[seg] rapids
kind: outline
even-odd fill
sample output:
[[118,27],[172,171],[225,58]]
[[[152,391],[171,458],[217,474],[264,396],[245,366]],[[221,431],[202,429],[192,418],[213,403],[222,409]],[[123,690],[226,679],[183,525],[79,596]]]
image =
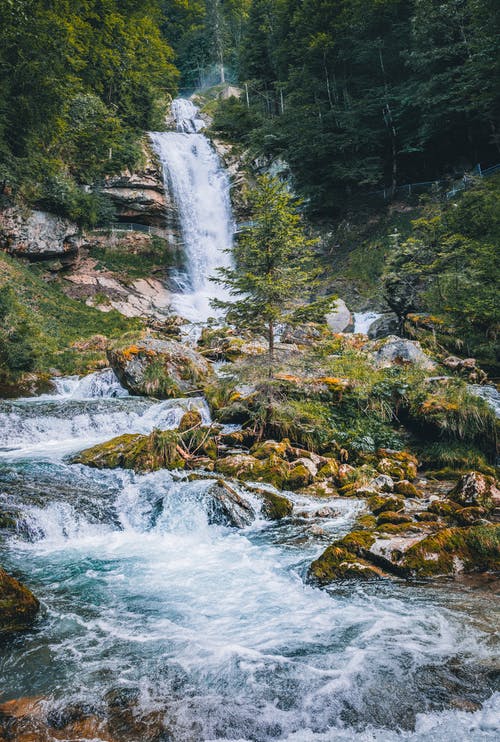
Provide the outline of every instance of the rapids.
[[[408,740],[498,740],[500,695],[495,695],[495,606],[488,593],[465,585],[347,584],[322,591],[304,583],[305,568],[330,540],[346,532],[362,505],[356,500],[331,500],[336,514],[327,519],[295,517],[276,524],[263,520],[258,513],[252,525],[242,530],[209,524],[207,492],[213,479],[190,481],[183,473],[162,471],[144,475],[122,470],[100,471],[69,464],[63,454],[118,433],[174,427],[187,405],[198,405],[208,423],[209,415],[202,399],[161,402],[107,395],[88,378],[72,385],[60,383],[58,396],[1,403],[0,422],[5,447],[0,458],[0,490],[4,507],[17,514],[18,527],[3,543],[0,564],[22,577],[43,603],[35,627],[3,645],[0,671],[3,699],[42,695],[54,709],[77,702],[105,715],[105,699],[111,690],[136,694],[141,714],[161,709],[174,742],[221,740],[259,741]],[[291,495],[300,512],[318,506],[307,498]],[[86,396],[92,392],[100,396],[75,399],[76,388]],[[110,394],[117,382],[109,376]]]

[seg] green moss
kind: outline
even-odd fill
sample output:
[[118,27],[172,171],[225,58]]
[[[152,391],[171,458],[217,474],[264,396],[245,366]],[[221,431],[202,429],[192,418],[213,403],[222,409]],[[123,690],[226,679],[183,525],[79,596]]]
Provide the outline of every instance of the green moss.
[[125,434],[85,450],[73,457],[72,462],[82,464],[96,468],[123,468],[143,472],[152,471],[164,468],[171,469],[185,468],[185,459],[179,455],[177,447],[181,439],[176,431],[153,431],[150,435],[132,434]]
[[479,525],[468,528],[448,528],[429,536],[409,549],[406,553],[403,560],[403,566],[413,574],[420,576],[452,575],[462,570],[469,572],[480,572],[490,570],[496,571],[500,570],[500,525]]
[[258,490],[259,497],[263,500],[262,510],[266,517],[272,520],[280,520],[291,515],[293,508],[291,501],[287,498],[281,495],[263,490]]
[[404,500],[402,497],[376,495],[368,499],[368,507],[376,516],[385,511],[398,512],[404,510]]
[[29,626],[35,619],[39,609],[39,602],[30,590],[0,568],[0,631],[13,631],[23,629]]
[[450,500],[437,500],[428,505],[428,512],[437,515],[446,517],[451,515],[461,507]]
[[384,511],[378,516],[377,521],[377,527],[386,524],[392,524],[396,525],[408,523],[411,523],[413,520],[411,516],[407,514],[399,512],[389,511]]
[[380,578],[386,576],[383,571],[369,562],[353,553],[348,549],[342,546],[340,542],[336,542],[328,547],[309,567],[308,576],[311,581],[320,585],[325,585],[333,581],[352,580],[371,580]]
[[422,497],[422,493],[411,483],[407,480],[401,480],[403,481],[396,482],[394,488],[394,492],[401,495],[405,497],[414,498],[418,498]]

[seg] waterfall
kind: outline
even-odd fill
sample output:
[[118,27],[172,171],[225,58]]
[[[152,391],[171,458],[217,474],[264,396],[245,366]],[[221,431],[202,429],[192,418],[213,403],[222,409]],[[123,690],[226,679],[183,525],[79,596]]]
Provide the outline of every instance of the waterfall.
[[177,123],[177,132],[155,132],[150,135],[162,163],[166,187],[172,194],[178,209],[186,262],[185,272],[173,276],[177,289],[173,296],[173,306],[179,314],[192,322],[201,322],[214,315],[209,302],[214,296],[221,297],[222,289],[208,280],[215,275],[218,267],[227,266],[231,263],[230,253],[234,229],[230,199],[230,184],[229,179],[208,139],[198,131],[205,125],[192,101],[177,98],[172,105],[172,111]]

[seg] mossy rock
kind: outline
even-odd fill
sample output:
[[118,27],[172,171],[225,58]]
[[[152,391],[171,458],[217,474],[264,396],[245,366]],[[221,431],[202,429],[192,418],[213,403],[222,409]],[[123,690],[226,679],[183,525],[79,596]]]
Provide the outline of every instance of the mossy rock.
[[487,519],[487,512],[485,508],[477,507],[467,507],[454,511],[452,518],[454,522],[461,526],[468,526],[477,525]]
[[337,542],[338,544],[356,554],[362,554],[372,546],[375,540],[374,534],[361,530],[356,530],[349,533]]
[[376,516],[385,511],[398,512],[404,510],[404,499],[400,496],[395,496],[391,495],[387,496],[379,495],[375,495],[368,500],[368,507]]
[[428,506],[427,511],[436,515],[443,517],[447,517],[453,515],[455,511],[459,510],[460,506],[456,503],[450,500],[444,499],[446,500],[437,500],[433,502]]
[[395,483],[394,492],[401,495],[405,497],[414,498],[420,498],[423,496],[421,491],[414,486],[410,481],[406,480],[402,480]]
[[392,524],[396,525],[408,523],[414,522],[411,516],[407,514],[400,512],[388,511],[384,511],[377,517],[377,526],[388,524]]
[[354,580],[366,581],[381,579],[388,576],[383,570],[368,561],[354,555],[346,549],[332,545],[326,549],[321,556],[310,565],[308,573],[308,579],[317,584],[323,586],[335,581]]
[[333,458],[327,457],[327,461],[321,463],[318,473],[317,478],[321,480],[326,479],[333,478],[337,477],[339,469],[339,465],[338,461]]
[[263,500],[262,511],[266,518],[272,520],[281,520],[291,515],[293,510],[293,503],[287,498],[285,496],[263,490],[256,490],[259,497]]
[[364,529],[371,530],[375,527],[377,518],[373,515],[369,514],[363,514],[356,519],[356,526]]
[[282,488],[289,474],[289,466],[287,462],[275,455],[271,455],[268,459],[262,460],[258,459],[250,454],[238,453],[221,458],[216,461],[215,469],[226,476],[231,477],[245,481],[265,482],[273,485],[278,489]]
[[31,625],[35,619],[39,610],[39,602],[30,590],[13,577],[0,568],[0,631],[12,631],[24,629]]
[[433,522],[438,523],[436,514],[432,512],[428,511],[423,511],[415,514],[415,519],[420,522]]
[[182,417],[179,424],[178,429],[181,433],[198,427],[202,424],[202,417],[200,412],[196,409],[192,409],[185,412]]
[[467,528],[447,528],[429,536],[408,549],[401,562],[402,566],[412,574],[419,577],[436,576],[452,576],[463,572],[468,573],[500,570],[500,525],[480,525]]
[[378,526],[377,529],[381,534],[395,536],[411,533],[419,533],[424,530],[422,526],[417,524],[413,522],[393,523],[388,523]]
[[275,455],[283,459],[285,459],[291,452],[292,448],[288,438],[285,438],[279,442],[272,440],[267,440],[254,445],[250,452],[254,456],[259,459],[268,459],[271,455]]
[[459,479],[455,487],[447,494],[449,499],[464,507],[482,507],[487,510],[491,510],[496,507],[500,507],[500,491],[494,478],[485,475],[478,472],[470,472]]
[[209,362],[193,349],[176,341],[159,340],[154,338],[145,338],[126,346],[108,350],[108,359],[110,364],[122,385],[135,395],[152,396],[160,399],[183,397],[200,391],[214,374]]
[[312,483],[313,477],[309,469],[304,464],[301,463],[291,466],[286,477],[285,486],[291,490],[295,490],[306,487]]
[[386,474],[392,477],[396,480],[406,479],[411,481],[415,479],[417,475],[418,459],[412,454],[407,451],[395,451],[387,449],[381,449],[376,453],[382,457],[379,462],[377,468],[381,473]]
[[81,464],[99,469],[110,468],[119,468],[132,469],[139,472],[147,472],[165,468],[170,469],[181,469],[185,467],[185,459],[180,456],[177,449],[179,442],[179,436],[176,431],[154,431],[150,435],[134,434],[124,434],[85,450],[73,457],[71,462]]

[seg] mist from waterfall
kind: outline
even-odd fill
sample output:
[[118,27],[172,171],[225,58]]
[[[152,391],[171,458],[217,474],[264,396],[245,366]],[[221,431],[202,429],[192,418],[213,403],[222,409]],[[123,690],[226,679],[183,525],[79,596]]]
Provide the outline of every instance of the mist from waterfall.
[[199,130],[205,125],[197,107],[190,100],[178,99],[172,103],[172,111],[177,124],[177,132],[155,132],[150,135],[162,163],[166,187],[172,194],[178,210],[185,258],[185,268],[172,276],[175,286],[172,303],[174,310],[191,322],[203,322],[215,314],[210,304],[211,299],[224,293],[220,286],[210,281],[218,267],[229,266],[231,262],[230,254],[234,229],[230,198],[230,183],[229,178],[210,142]]

